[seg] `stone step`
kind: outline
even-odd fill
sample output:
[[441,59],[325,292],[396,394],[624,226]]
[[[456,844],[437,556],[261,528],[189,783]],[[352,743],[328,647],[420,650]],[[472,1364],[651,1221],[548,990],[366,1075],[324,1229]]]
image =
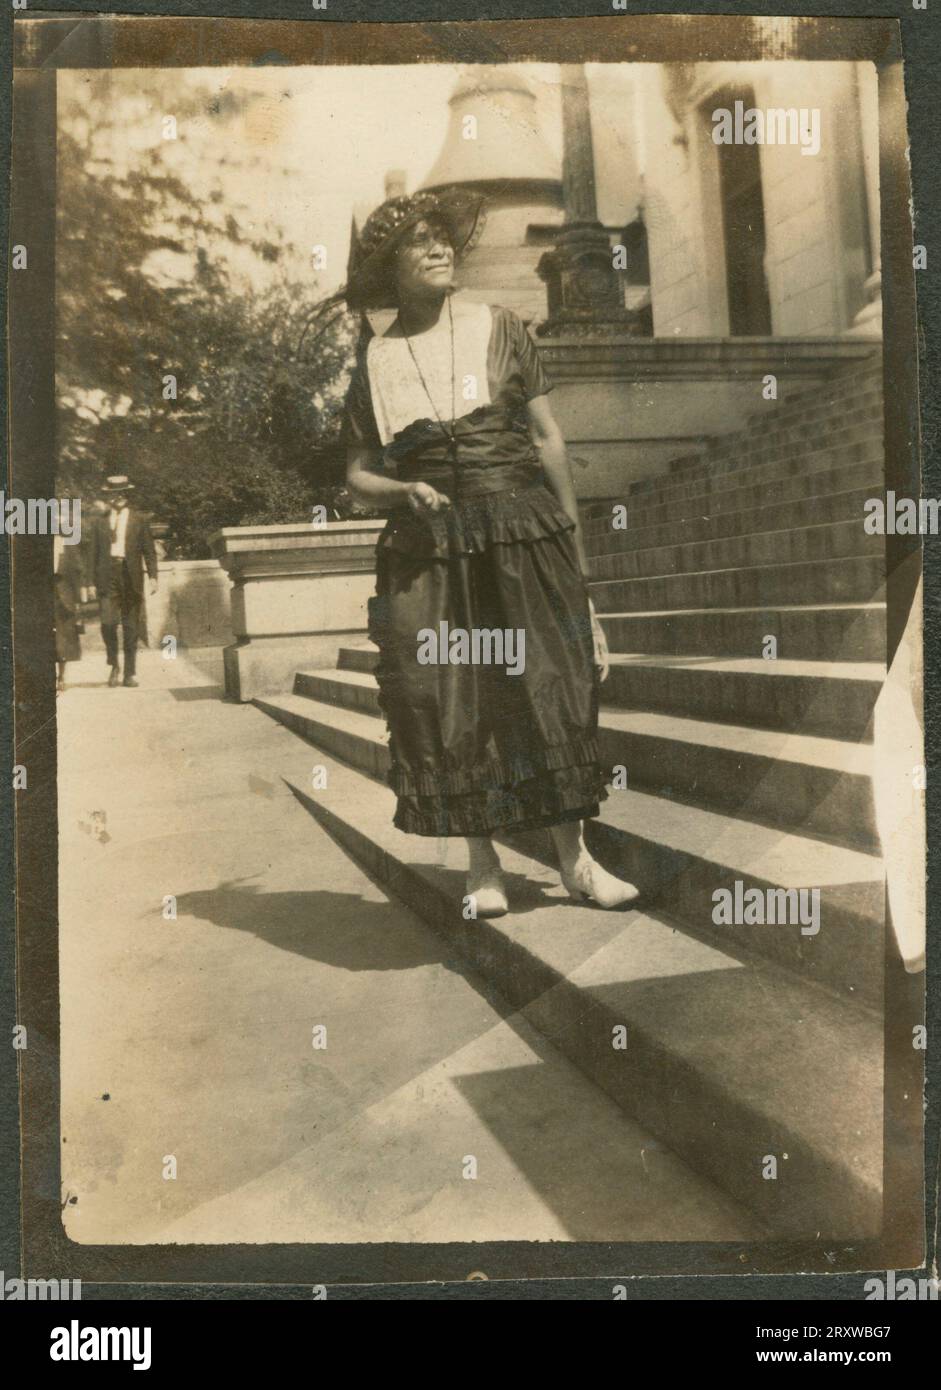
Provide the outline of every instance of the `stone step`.
[[882,441],[874,432],[872,421],[866,425],[861,423],[852,428],[856,433],[849,437],[845,431],[838,431],[833,438],[823,438],[819,435],[793,441],[767,442],[763,438],[740,442],[734,449],[707,449],[701,453],[692,453],[681,467],[677,467],[677,459],[672,459],[667,474],[650,474],[648,478],[639,478],[630,491],[639,493],[650,492],[650,486],[660,480],[672,485],[704,479],[715,480],[738,477],[750,468],[766,468],[789,461],[802,461],[806,471],[835,467],[858,460],[868,460],[877,465],[884,464],[885,455]]
[[839,442],[861,437],[872,438],[881,434],[883,422],[882,401],[871,397],[857,405],[830,406],[804,414],[786,405],[774,414],[760,413],[752,418],[751,423],[735,435],[714,435],[707,445],[707,451],[717,459],[744,450],[795,446],[802,449]]
[[877,662],[798,661],[650,655],[628,656],[614,653],[603,695],[609,704],[743,725],[860,740],[872,738],[871,722],[875,703],[885,676],[885,667]]
[[[807,733],[871,742],[873,709],[886,674],[884,662],[800,661],[691,656],[628,655],[611,653],[609,675],[603,690],[605,704],[755,727]],[[338,671],[372,673],[378,662],[378,648],[368,642],[339,648]],[[350,697],[352,707],[375,708],[367,697]],[[336,703],[346,703],[346,698],[334,691]],[[365,686],[375,692],[375,682],[367,681]],[[329,679],[338,672],[319,673]]]
[[[373,672],[374,664],[369,670],[345,668],[314,669],[296,672],[293,693],[322,703],[377,716],[381,714],[378,702],[378,687]],[[379,654],[373,649],[377,660]]]
[[364,642],[354,645],[340,646],[338,657],[338,669],[342,671],[355,671],[370,672],[374,671],[378,663],[379,655],[378,649],[373,643]]
[[[614,838],[601,844],[606,861],[616,860],[625,876],[640,884],[698,931],[722,938],[733,932],[746,947],[815,980],[873,1002],[879,1002],[882,976],[882,868],[875,856],[746,820],[633,790],[612,791],[591,831]],[[344,708],[299,694],[256,699],[256,703],[299,735],[381,781],[390,767],[383,721],[361,708]],[[783,889],[820,888],[825,928],[815,937],[803,935],[798,926],[712,926],[712,892],[739,879],[748,886]]]
[[[676,524],[691,518],[707,518],[769,505],[787,503],[865,488],[869,489],[867,496],[881,496],[885,481],[881,470],[871,463],[856,463],[814,473],[798,474],[733,487],[710,493],[700,491],[689,497],[662,501],[655,497],[627,504],[627,529],[615,533],[624,536],[635,530],[666,523]],[[607,515],[594,518],[588,522],[587,535],[593,537],[614,531],[614,514],[609,511]]]
[[742,438],[759,431],[772,434],[802,425],[811,428],[826,427],[834,422],[864,414],[881,425],[884,399],[881,366],[877,372],[848,374],[838,385],[830,384],[799,395],[793,395],[776,403],[762,401],[758,407],[750,412],[746,428],[741,432]]
[[837,449],[858,444],[883,453],[883,430],[881,412],[866,410],[849,415],[842,414],[825,422],[796,422],[769,429],[759,421],[754,431],[739,439],[737,447],[716,449],[711,459],[717,471],[739,467],[745,462],[750,466],[794,456],[805,456],[813,451]]
[[811,661],[883,662],[886,658],[885,605],[877,602],[863,603],[677,609],[603,615],[601,619],[611,651],[627,654],[638,653],[717,657],[761,658],[768,635],[777,638],[777,658],[786,660]]
[[[805,734],[786,733],[711,722],[658,711],[631,711],[604,707],[599,722],[600,753],[607,768],[625,768],[627,785],[723,809],[747,818],[871,849],[878,847],[871,790],[873,746]],[[373,675],[354,671],[298,671],[293,691],[323,705],[379,715],[378,690]]]
[[813,448],[754,446],[746,459],[727,458],[710,466],[702,463],[680,473],[655,474],[638,480],[629,486],[624,500],[630,505],[652,497],[664,501],[723,492],[731,488],[768,480],[794,476],[806,477],[810,473],[858,464],[869,463],[876,469],[884,469],[884,450],[880,439],[873,439],[871,432],[860,427],[857,438],[840,440],[825,446],[816,442]]
[[[751,413],[745,434],[755,431],[766,431],[771,434],[802,427],[812,429],[826,428],[836,422],[862,415],[881,427],[884,401],[881,371],[877,377],[848,379],[839,390],[822,391],[811,396],[794,397],[780,402],[776,408],[766,401],[761,408]],[[769,405],[774,413],[769,413]]]
[[[588,837],[598,858],[611,870],[643,886],[651,884],[651,902],[715,944],[736,941],[744,949],[768,957],[797,974],[879,1008],[881,1004],[884,961],[884,871],[878,856],[714,811],[635,790],[609,794],[599,819],[588,824]],[[804,934],[799,925],[716,925],[713,921],[717,890],[735,891],[735,883],[762,890],[820,889],[820,930]]]
[[632,787],[730,813],[740,817],[867,850],[878,850],[872,787],[873,746],[813,735],[750,728],[651,711],[627,711],[605,708],[599,720],[600,753],[605,767],[624,768],[623,779]]
[[849,410],[831,411],[827,415],[809,419],[795,418],[790,414],[778,418],[763,416],[756,419],[751,427],[735,434],[714,436],[707,440],[704,448],[690,452],[687,456],[671,460],[669,467],[671,472],[685,473],[688,468],[705,467],[719,470],[744,466],[743,462],[760,461],[762,457],[780,456],[786,451],[800,451],[863,439],[880,440],[884,431],[881,396],[878,403],[872,401]]
[[256,704],[304,739],[321,747],[380,781],[384,781],[390,765],[390,759],[385,726],[377,716],[359,709],[343,708],[299,694],[256,697]]
[[[881,1025],[876,1015],[727,944],[711,945],[683,932],[669,919],[653,913],[606,913],[571,903],[554,874],[520,850],[501,850],[516,911],[500,919],[465,920],[463,859],[452,868],[441,863],[435,841],[401,834],[392,825],[393,793],[318,750],[327,772],[327,787],[313,793],[302,771],[306,755],[299,747],[299,777],[288,779],[299,799],[326,829],[375,876],[399,895],[517,1009],[626,1111],[757,1215],[771,1232],[792,1237],[864,1238],[878,1231],[881,1212]],[[767,1181],[761,1174],[770,1153],[778,1162],[778,1181]]]
[[836,439],[858,437],[860,429],[864,429],[868,438],[882,438],[884,424],[884,400],[881,365],[876,371],[850,375],[837,387],[829,386],[791,397],[778,404],[764,403],[760,409],[752,411],[746,427],[732,434],[712,437],[701,447],[670,461],[668,471],[682,474],[696,466],[720,469],[741,467],[741,461],[752,457],[752,451],[764,448],[795,447],[802,450]]
[[782,604],[845,603],[880,600],[884,592],[885,559],[881,544],[876,554],[785,564],[772,564],[617,580],[594,580],[588,585],[598,613],[642,612],[651,609],[684,609],[693,606],[719,608]]
[[856,519],[761,533],[753,533],[696,542],[617,551],[593,558],[592,575],[595,580],[649,578],[665,575],[740,568],[747,569],[762,565],[791,564],[808,561],[835,561],[841,557],[871,553],[884,556],[884,537],[865,535],[861,519]]
[[[620,681],[632,679],[618,670],[616,664],[682,661],[698,669],[706,664],[735,662],[740,671],[765,672],[772,666],[784,677],[789,673],[804,676],[804,704],[810,703],[816,685],[803,667],[827,668],[831,676],[845,670],[847,680],[854,679],[860,665],[867,667],[866,681],[874,680],[876,669],[884,672],[886,605],[881,603],[724,609],[708,609],[603,615],[601,619],[614,660],[611,690],[621,689]],[[339,663],[341,669],[373,671],[379,656],[374,646],[365,644],[341,648]],[[856,729],[869,696],[851,696],[848,713]],[[762,656],[767,635],[776,636],[778,645],[776,660]],[[822,692],[822,718],[826,720],[832,704]],[[832,732],[832,728],[814,727],[812,732]],[[750,700],[759,698],[758,690],[752,689]],[[669,675],[661,680],[661,686],[670,683]]]
[[712,473],[732,471],[797,452],[802,453],[847,442],[882,441],[884,432],[882,392],[877,398],[848,410],[829,407],[827,413],[810,420],[795,419],[792,411],[778,419],[764,415],[757,417],[748,429],[731,434],[707,437],[701,445],[669,461],[665,471],[681,478],[694,475],[697,470]]
[[611,525],[613,503],[605,506],[605,526],[585,536],[586,546],[594,562],[609,554],[622,555],[634,550],[669,550],[675,546],[700,545],[727,538],[790,533],[818,525],[850,524],[868,542],[863,530],[864,502],[875,493],[871,485],[818,497],[801,497],[771,504],[764,504],[737,511],[701,515],[654,525],[617,530]]

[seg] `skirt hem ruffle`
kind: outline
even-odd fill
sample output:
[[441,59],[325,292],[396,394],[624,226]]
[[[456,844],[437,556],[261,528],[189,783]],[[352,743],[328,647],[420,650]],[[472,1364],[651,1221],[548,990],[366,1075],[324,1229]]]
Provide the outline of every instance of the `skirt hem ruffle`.
[[589,819],[598,815],[600,804],[608,795],[600,768],[592,766],[562,768],[514,786],[482,788],[458,795],[398,795],[394,824],[407,833],[439,837],[489,835],[497,831],[510,832],[544,828],[567,821]]
[[562,745],[546,746],[512,758],[491,757],[474,768],[448,771],[419,772],[394,764],[388,775],[388,783],[398,795],[430,797],[446,795],[457,796],[484,790],[501,793],[532,781],[545,774],[598,764],[598,740],[590,735],[574,739]]
[[447,825],[443,827],[436,821],[401,807],[396,812],[393,823],[400,831],[421,836],[440,838],[486,837],[498,833],[518,833],[547,828],[567,822],[587,820],[599,815],[599,803],[548,813],[542,817],[516,822],[503,823],[475,817],[461,818],[454,810],[449,815]]

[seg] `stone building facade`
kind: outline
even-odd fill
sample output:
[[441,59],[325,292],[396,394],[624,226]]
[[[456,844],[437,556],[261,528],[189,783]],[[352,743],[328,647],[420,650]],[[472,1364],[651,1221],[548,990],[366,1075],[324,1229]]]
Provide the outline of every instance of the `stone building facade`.
[[[875,68],[870,64],[789,62],[641,66],[636,72],[644,171],[641,203],[649,237],[654,332],[659,336],[834,336],[877,325],[879,249],[878,188],[878,112]],[[713,140],[715,109],[733,109],[737,101],[746,109],[819,112],[819,152],[805,154],[801,145],[770,143],[723,146]]]
[[[572,65],[560,69],[560,103],[584,91],[585,120],[562,119],[566,147],[560,160],[539,129],[538,103],[524,73],[507,64],[469,69],[455,87],[445,143],[420,187],[468,186],[486,193],[490,207],[487,233],[463,269],[463,285],[471,297],[500,299],[536,327],[547,314],[546,291],[537,272],[540,258],[565,223],[597,220],[613,249],[624,246],[619,269],[622,302],[631,310],[650,302],[653,337],[775,337],[830,336],[879,330],[878,97],[875,67],[870,63],[766,61],[721,63]],[[739,105],[746,112],[815,113],[819,150],[805,153],[802,144],[774,142],[772,129],[760,143],[716,144],[713,112]]]

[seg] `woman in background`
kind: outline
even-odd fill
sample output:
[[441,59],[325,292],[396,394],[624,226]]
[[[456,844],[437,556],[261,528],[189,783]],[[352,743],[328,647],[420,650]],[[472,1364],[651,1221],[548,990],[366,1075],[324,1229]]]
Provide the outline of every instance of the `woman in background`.
[[57,670],[57,693],[66,690],[65,669],[67,663],[79,661],[81,657],[80,633],[82,629],[80,618],[80,606],[84,598],[84,569],[78,544],[66,544],[61,536],[55,535],[54,540],[54,578],[55,586],[54,609],[55,639]]

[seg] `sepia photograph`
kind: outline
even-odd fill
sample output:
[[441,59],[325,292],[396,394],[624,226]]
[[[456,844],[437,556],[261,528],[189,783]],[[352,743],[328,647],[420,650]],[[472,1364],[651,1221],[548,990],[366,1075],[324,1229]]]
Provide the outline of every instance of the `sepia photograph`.
[[[432,25],[318,25],[232,20],[18,17],[11,240],[11,460],[4,522],[13,544],[19,935],[24,1110],[24,1213],[57,1232],[35,1244],[90,1280],[125,1252],[132,1280],[196,1277],[173,1262],[198,1246],[200,1279],[222,1283],[285,1247],[343,1248],[348,1281],[376,1280],[370,1247],[410,1280],[712,1272],[890,1271],[924,1259],[925,797],[920,546],[938,531],[937,502],[920,496],[913,236],[900,50],[893,20],[635,17],[614,10],[607,19]],[[15,352],[32,341],[25,381]]]

